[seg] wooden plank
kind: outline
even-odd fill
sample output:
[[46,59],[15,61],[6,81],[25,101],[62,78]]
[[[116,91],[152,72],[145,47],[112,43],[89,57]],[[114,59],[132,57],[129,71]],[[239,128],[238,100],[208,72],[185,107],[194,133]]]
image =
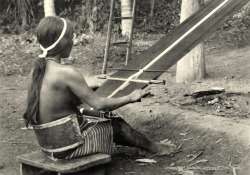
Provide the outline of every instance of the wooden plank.
[[[249,2],[249,0],[213,0],[206,5],[191,16],[178,26],[171,32],[165,36],[150,48],[134,58],[128,65],[123,68],[127,70],[131,69],[156,70],[166,70],[175,64],[187,53],[191,50],[198,44],[201,42],[228,19],[232,15]],[[129,82],[125,83],[121,81],[111,81],[107,80],[96,92],[101,96],[112,97],[116,97],[126,95],[130,93],[136,89],[143,88],[147,85],[141,83]],[[161,72],[153,72],[139,71],[135,72],[123,71],[121,70],[111,75],[111,77],[129,78],[145,80],[155,79],[163,73]]]
[[94,166],[110,162],[112,160],[111,159],[110,155],[104,154],[95,154],[88,156],[73,159],[69,160],[60,160],[54,161],[50,159],[41,151],[36,151],[38,152],[34,152],[19,156],[17,158],[18,161],[24,164],[43,169],[51,171],[53,171],[61,173],[72,173],[80,171],[85,170]]
[[21,163],[20,166],[20,175],[32,175],[37,174],[37,173],[42,171],[42,169],[40,168],[35,167],[24,164]]

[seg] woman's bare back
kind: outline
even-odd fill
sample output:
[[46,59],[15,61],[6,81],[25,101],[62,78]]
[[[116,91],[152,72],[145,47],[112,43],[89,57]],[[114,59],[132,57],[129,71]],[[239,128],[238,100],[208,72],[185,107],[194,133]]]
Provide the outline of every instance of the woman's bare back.
[[48,61],[40,93],[39,111],[39,115],[38,122],[40,124],[49,122],[62,118],[71,114],[79,114],[79,110],[76,108],[81,104],[81,100],[68,88],[67,83],[67,82],[64,77],[66,77],[69,72],[70,67],[68,66],[61,65],[51,61]]

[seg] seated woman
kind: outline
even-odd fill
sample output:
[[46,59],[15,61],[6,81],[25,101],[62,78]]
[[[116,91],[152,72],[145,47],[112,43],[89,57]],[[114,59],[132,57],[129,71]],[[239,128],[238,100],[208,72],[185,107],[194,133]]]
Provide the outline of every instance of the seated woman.
[[[90,118],[83,116],[77,107],[81,104],[85,103],[97,110],[107,111],[111,111],[130,103],[136,102],[150,92],[143,90],[136,90],[129,95],[118,98],[108,98],[99,96],[89,87],[80,73],[71,66],[60,64],[62,58],[66,58],[70,55],[73,44],[73,24],[68,20],[53,16],[42,19],[37,28],[37,35],[38,41],[43,52],[35,62],[34,68],[32,69],[29,80],[28,97],[27,108],[25,112],[24,117],[27,127],[29,124],[33,125],[36,134],[38,138],[39,143],[42,148],[44,147],[43,142],[46,142],[48,148],[41,149],[48,155],[53,158],[70,159],[81,156],[97,153],[103,153],[112,154],[113,143],[140,148],[142,150],[149,153],[154,156],[158,156],[169,155],[176,149],[175,145],[168,143],[157,143],[153,142],[137,131],[133,129],[122,119],[118,117],[107,119]],[[58,143],[62,147],[54,149],[54,143],[66,140],[70,140],[71,138],[65,138],[67,134],[64,134],[67,128],[57,131],[42,132],[38,129],[51,128],[56,128],[57,124],[63,121],[69,121],[65,119],[77,119],[74,123],[76,128],[80,130],[80,140],[77,144],[65,145]]]

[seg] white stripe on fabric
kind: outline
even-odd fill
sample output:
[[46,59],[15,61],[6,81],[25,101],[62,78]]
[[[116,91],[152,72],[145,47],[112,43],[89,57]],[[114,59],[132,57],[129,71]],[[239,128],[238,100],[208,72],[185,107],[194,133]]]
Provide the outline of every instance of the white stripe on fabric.
[[32,125],[33,127],[33,129],[38,129],[36,130],[48,128],[60,125],[65,123],[69,121],[75,119],[73,118],[77,119],[76,118],[74,115],[70,115],[70,116],[65,117],[51,122],[38,125]]
[[[91,126],[82,132],[82,135],[85,137],[84,142],[84,143],[75,150],[71,155],[66,158],[69,159],[70,159],[87,155],[97,153],[102,153],[111,154],[113,142],[113,138],[111,130],[112,128],[111,124],[107,122],[100,122],[93,126]],[[81,130],[83,129],[82,127]]]

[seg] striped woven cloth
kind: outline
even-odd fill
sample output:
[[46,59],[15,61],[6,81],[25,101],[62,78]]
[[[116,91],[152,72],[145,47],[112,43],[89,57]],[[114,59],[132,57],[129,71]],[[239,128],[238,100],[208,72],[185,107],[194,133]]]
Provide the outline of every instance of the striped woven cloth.
[[84,143],[77,148],[76,148],[74,152],[73,152],[64,159],[71,159],[88,155],[96,153],[101,153],[112,154],[114,149],[113,142],[113,130],[111,125],[110,120],[99,118],[89,118],[84,116],[84,119],[88,118],[87,119],[88,123],[82,123],[80,126],[81,131],[84,137]]

